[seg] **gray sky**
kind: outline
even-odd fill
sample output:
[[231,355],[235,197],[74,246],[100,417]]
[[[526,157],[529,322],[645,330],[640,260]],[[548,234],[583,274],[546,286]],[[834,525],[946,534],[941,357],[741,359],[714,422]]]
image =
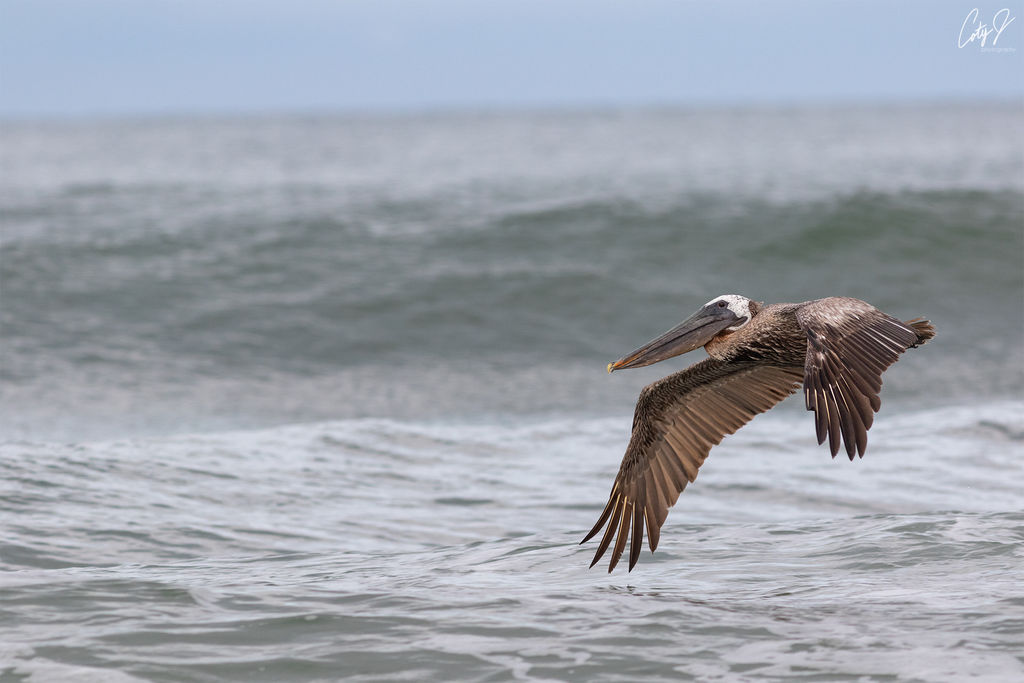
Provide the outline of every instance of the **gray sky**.
[[[0,116],[367,110],[665,104],[696,105],[995,98],[1024,100],[1024,2],[928,1],[687,2],[683,0],[406,0],[0,0]],[[1013,52],[983,52],[978,40],[958,48],[961,25],[975,6],[979,21],[992,26],[995,13],[1006,6],[1013,19],[998,37],[997,48],[1014,48]]]

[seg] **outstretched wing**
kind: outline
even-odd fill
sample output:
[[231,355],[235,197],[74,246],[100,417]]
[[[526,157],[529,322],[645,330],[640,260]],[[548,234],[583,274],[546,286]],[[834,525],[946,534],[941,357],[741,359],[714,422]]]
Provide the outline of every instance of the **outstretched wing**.
[[858,452],[863,457],[867,443],[867,432],[880,405],[881,374],[906,350],[926,341],[934,336],[934,329],[926,319],[902,322],[857,299],[834,297],[814,301],[797,309],[796,317],[808,340],[805,364],[804,389],[807,410],[814,410],[818,444],[823,443],[827,435],[832,456],[838,454],[840,436],[851,461]]
[[628,569],[634,568],[640,553],[645,525],[651,552],[657,547],[661,528],[671,507],[687,484],[695,479],[712,446],[798,389],[803,375],[802,368],[764,365],[754,361],[726,363],[712,359],[707,359],[644,388],[639,397],[634,416],[632,436],[613,486],[609,500],[596,524],[583,541],[590,540],[607,522],[607,527],[590,567],[597,563],[617,535],[609,566],[610,573],[620,558],[632,532]]

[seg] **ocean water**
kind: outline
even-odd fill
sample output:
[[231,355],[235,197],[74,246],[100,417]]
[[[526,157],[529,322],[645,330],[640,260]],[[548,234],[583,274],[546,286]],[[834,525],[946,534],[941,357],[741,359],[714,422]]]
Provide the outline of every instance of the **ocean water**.
[[[661,680],[782,681],[1008,681],[1024,677],[1024,134],[1019,103],[845,108],[606,111],[3,123],[0,135],[0,681]],[[596,543],[577,545],[600,513],[629,435],[633,403],[643,385],[702,357],[698,352],[650,368],[607,375],[603,365],[674,324],[716,294],[732,292],[769,302],[856,295],[901,318],[930,317],[939,335],[887,371],[882,405],[863,460],[830,459],[797,396],[722,441],[670,513],[656,554],[645,551],[634,571],[587,569]]]

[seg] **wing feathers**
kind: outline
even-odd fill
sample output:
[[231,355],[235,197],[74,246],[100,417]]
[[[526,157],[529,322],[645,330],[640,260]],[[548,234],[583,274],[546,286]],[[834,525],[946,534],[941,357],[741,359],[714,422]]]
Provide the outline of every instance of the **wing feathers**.
[[597,522],[591,530],[583,540],[585,542],[591,539],[604,525],[612,511],[617,500],[616,493],[618,489],[618,483],[616,482],[613,486],[609,499]]
[[[633,525],[630,549],[629,565],[634,567],[639,557],[642,549],[644,524],[646,505],[639,508],[635,502],[633,512]],[[637,500],[646,500],[645,484],[642,479],[639,483],[640,493]]]
[[[623,509],[619,528],[610,562],[609,573],[611,572],[621,556],[625,546],[625,543],[629,535],[630,522],[634,507],[633,502],[625,502]],[[610,525],[609,530],[613,529],[615,525]]]
[[592,567],[596,564],[600,557],[606,550],[614,535],[619,522],[620,514],[623,507],[623,499],[620,494],[616,499],[616,503],[605,533],[598,547],[598,553],[590,566]]
[[840,424],[838,406],[831,386],[826,386],[824,393],[825,399],[828,409],[828,415],[829,427],[828,431],[829,447],[833,456],[837,454],[838,450],[838,443],[840,431]]
[[669,476],[669,482],[673,484],[677,489],[682,490],[689,482],[674,452],[666,445],[662,444],[657,449],[657,455],[660,461],[668,472]]
[[[654,475],[652,470],[648,469],[645,473],[645,487],[648,495],[645,511],[645,515],[648,539],[650,549],[653,553],[658,544],[660,536],[660,526],[664,519],[669,504],[665,495],[659,488],[657,479]],[[664,515],[659,512],[664,510]]]
[[738,429],[755,415],[768,409],[798,388],[804,372],[799,366],[777,367],[749,361],[727,363],[708,359],[646,387],[638,400],[632,436],[609,499],[596,524],[584,541],[589,540],[604,526],[605,532],[595,553],[593,567],[611,546],[610,571],[616,566],[629,541],[629,570],[639,559],[645,528],[650,550],[655,551],[660,539],[660,529],[682,490],[695,479],[711,447]]
[[815,430],[819,444],[827,437],[833,457],[838,453],[841,442],[851,460],[857,455],[863,456],[867,445],[867,433],[880,406],[881,375],[905,350],[923,343],[934,336],[934,329],[928,321],[918,320],[903,323],[859,300],[844,298],[827,298],[801,305],[796,310],[797,321],[807,336],[804,386],[807,409],[815,412]]

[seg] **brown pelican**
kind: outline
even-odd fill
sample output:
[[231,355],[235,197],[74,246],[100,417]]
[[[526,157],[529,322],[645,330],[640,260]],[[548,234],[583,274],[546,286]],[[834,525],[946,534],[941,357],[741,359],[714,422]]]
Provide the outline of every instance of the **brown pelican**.
[[608,572],[614,569],[632,533],[628,568],[633,569],[640,554],[645,527],[651,552],[655,551],[667,513],[687,484],[694,481],[712,446],[803,386],[807,410],[814,411],[818,444],[827,438],[833,458],[838,453],[841,438],[850,460],[866,451],[867,432],[880,405],[881,374],[905,351],[934,337],[934,327],[924,318],[902,322],[855,298],[833,297],[795,304],[763,304],[738,295],[723,295],[711,300],[685,321],[608,366],[608,371],[646,366],[704,346],[710,357],[644,388],[637,401],[630,440],[606,506],[584,543],[608,524],[590,567],[597,563],[615,538]]

